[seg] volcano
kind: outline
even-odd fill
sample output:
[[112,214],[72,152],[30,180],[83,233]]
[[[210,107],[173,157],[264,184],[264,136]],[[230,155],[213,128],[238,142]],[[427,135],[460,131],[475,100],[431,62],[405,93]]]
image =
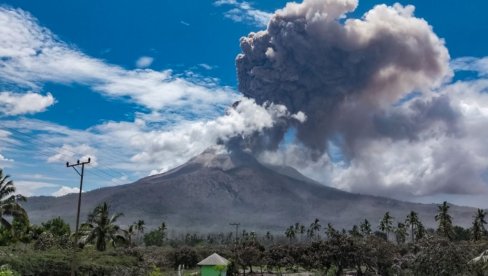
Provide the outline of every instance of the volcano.
[[[413,203],[381,197],[350,193],[326,186],[309,179],[291,167],[272,166],[260,163],[250,154],[244,151],[224,152],[211,148],[178,167],[164,173],[143,178],[131,184],[103,188],[82,193],[82,221],[86,218],[87,213],[102,201],[109,203],[113,212],[123,212],[124,216],[120,219],[120,223],[127,225],[139,219],[143,219],[149,228],[155,227],[165,221],[174,231],[231,231],[229,223],[238,222],[248,230],[281,232],[289,225],[299,222],[308,225],[317,217],[324,224],[331,222],[335,227],[348,228],[368,218],[374,227],[387,210],[399,221],[403,221],[410,210],[416,211],[427,227],[435,227],[434,217],[437,210],[436,205]],[[25,205],[33,223],[37,223],[59,216],[74,225],[77,195],[71,194],[61,197],[42,196],[29,198]],[[466,207],[452,206],[450,210],[456,224],[466,226],[470,224],[475,209]]]

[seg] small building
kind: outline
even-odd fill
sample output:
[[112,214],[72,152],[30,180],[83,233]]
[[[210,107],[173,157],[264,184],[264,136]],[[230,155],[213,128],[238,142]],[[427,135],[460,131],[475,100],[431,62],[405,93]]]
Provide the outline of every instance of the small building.
[[197,264],[197,265],[201,267],[200,272],[201,270],[201,276],[226,276],[227,269],[230,262],[216,253],[214,253],[203,260]]

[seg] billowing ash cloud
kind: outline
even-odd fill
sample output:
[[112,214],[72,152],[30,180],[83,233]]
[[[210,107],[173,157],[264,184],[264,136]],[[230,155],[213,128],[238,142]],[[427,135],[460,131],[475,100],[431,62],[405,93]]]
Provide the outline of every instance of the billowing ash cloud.
[[318,157],[328,150],[328,141],[340,137],[344,154],[351,158],[355,155],[360,142],[366,137],[389,137],[393,139],[415,139],[419,132],[437,122],[444,122],[445,126],[455,125],[457,114],[450,107],[449,99],[440,97],[416,102],[410,106],[408,112],[389,111],[390,107],[412,92],[422,93],[440,85],[450,77],[449,55],[442,39],[436,36],[431,27],[425,20],[413,17],[414,7],[397,5],[392,6],[378,5],[368,12],[360,19],[348,19],[344,16],[356,8],[358,0],[305,0],[302,4],[290,3],[273,15],[265,31],[250,34],[240,40],[242,52],[236,59],[240,91],[246,96],[255,99],[257,103],[271,102],[285,105],[292,113],[303,111],[308,118],[302,125],[291,122],[286,126],[275,128],[263,138],[256,139],[258,149],[262,140],[266,140],[266,148],[275,148],[290,126],[296,127],[298,139]]

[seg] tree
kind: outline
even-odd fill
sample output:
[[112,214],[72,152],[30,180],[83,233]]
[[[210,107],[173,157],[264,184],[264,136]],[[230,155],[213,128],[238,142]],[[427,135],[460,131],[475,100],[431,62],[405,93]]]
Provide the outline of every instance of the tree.
[[448,212],[450,207],[447,203],[448,202],[444,201],[443,204],[438,206],[438,213],[435,217],[435,219],[438,223],[437,233],[444,237],[449,239],[450,240],[454,239],[453,238],[452,218],[449,214]]
[[337,231],[329,222],[326,231],[328,239],[325,242],[327,252],[329,261],[338,269],[334,272],[336,276],[342,275],[343,269],[354,266],[359,268],[357,272],[360,276],[362,273],[361,266],[361,262],[360,258],[357,258],[360,253],[356,243],[355,243],[353,238],[349,236],[342,232]]
[[6,218],[8,216],[22,220],[27,218],[27,214],[25,210],[21,206],[18,202],[27,201],[25,197],[19,194],[15,194],[16,190],[13,181],[9,179],[11,177],[8,175],[4,175],[3,171],[4,170],[0,169],[0,224],[7,229],[11,229],[12,225]]
[[306,230],[305,226],[304,225],[299,223],[295,223],[294,229],[295,231],[295,237],[298,233],[300,236],[300,240],[303,240],[303,235],[305,234]]
[[389,240],[389,234],[393,229],[393,218],[390,214],[389,212],[386,212],[384,216],[380,222],[379,229],[381,231],[385,233],[386,235],[386,239]]
[[21,216],[19,217],[14,217],[11,224],[11,228],[10,230],[12,234],[12,238],[13,242],[17,242],[28,243],[30,242],[35,234],[32,230],[29,220],[27,216]]
[[395,235],[397,243],[397,244],[401,244],[405,243],[406,239],[407,235],[408,237],[407,229],[405,224],[399,222],[397,227],[395,230]]
[[[309,228],[307,232],[307,234],[312,241],[316,236],[318,241],[320,238],[320,231],[321,227],[320,222],[318,218],[316,218],[313,223],[311,223]],[[314,234],[317,233],[317,235]]]
[[[238,261],[243,268],[249,267],[250,271],[250,274],[253,274],[253,266],[261,266],[263,261],[263,253],[266,249],[256,240],[249,239],[243,241],[236,247],[238,259]],[[290,227],[293,228],[293,226]]]
[[407,215],[407,217],[405,221],[405,225],[408,227],[410,227],[410,231],[411,239],[412,243],[415,243],[415,230],[418,229],[418,228],[420,221],[416,212],[412,211]]
[[472,235],[474,240],[477,241],[482,239],[482,237],[486,235],[486,230],[484,225],[487,223],[485,219],[485,211],[481,209],[478,209],[474,217],[473,226],[471,230],[472,231]]
[[50,232],[52,234],[59,237],[64,235],[68,235],[69,236],[71,232],[69,224],[68,224],[60,217],[56,217],[41,224],[44,231]]
[[367,219],[365,219],[360,225],[360,231],[362,235],[367,236],[371,234],[372,232],[371,225]]
[[[163,222],[158,228],[144,235],[144,242],[146,246],[161,246],[164,244],[166,237],[166,232],[167,228],[165,223]],[[186,238],[185,237],[185,242],[190,243],[192,242],[192,238],[188,237],[188,233]]]
[[105,251],[107,242],[111,243],[115,247],[117,242],[126,242],[126,235],[125,231],[122,231],[119,226],[115,224],[118,218],[122,216],[122,213],[117,213],[110,216],[108,203],[104,202],[96,207],[88,216],[87,222],[82,225],[81,228],[82,244],[86,244],[95,241],[97,251]]
[[168,257],[169,260],[172,265],[173,269],[177,269],[179,267],[178,266],[182,265],[187,268],[191,268],[195,267],[198,262],[198,255],[195,249],[189,247],[183,246],[185,247],[178,248],[173,250],[169,252]]
[[139,220],[135,223],[135,227],[139,234],[140,232],[140,234],[144,233],[144,227],[145,223],[144,220]]
[[417,224],[417,228],[415,230],[415,236],[417,241],[425,237],[425,236],[427,232],[421,221],[419,220]]
[[474,275],[469,273],[468,274],[469,268],[468,263],[472,257],[472,253],[470,253],[472,245],[464,243],[456,243],[443,238],[434,237],[420,241],[417,244],[421,250],[416,254],[412,263],[412,275]]
[[132,237],[136,235],[136,233],[135,224],[132,224],[128,227],[127,232],[127,240],[129,247],[132,247],[133,243]]
[[275,245],[266,250],[265,253],[264,262],[268,268],[274,268],[278,270],[281,275],[281,268],[286,267],[292,267],[296,262],[291,253],[290,245]]
[[292,224],[292,226],[288,227],[285,232],[285,236],[289,239],[290,243],[295,239],[296,235],[295,229]]
[[349,234],[354,237],[362,237],[362,233],[360,231],[358,226],[357,225],[353,225],[352,229],[350,231],[349,229]]
[[333,238],[334,236],[339,235],[339,232],[335,229],[331,223],[328,223],[327,225],[327,229],[325,231],[326,234],[329,239]]
[[266,240],[272,242],[273,240],[273,235],[268,231],[267,231],[265,236]]

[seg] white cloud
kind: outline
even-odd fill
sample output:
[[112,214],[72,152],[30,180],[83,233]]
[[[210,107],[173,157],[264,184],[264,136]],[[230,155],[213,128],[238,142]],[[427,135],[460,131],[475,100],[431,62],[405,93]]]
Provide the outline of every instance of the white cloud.
[[1,152],[4,149],[5,143],[3,143],[4,141],[10,143],[12,143],[12,139],[10,137],[11,133],[7,131],[3,130],[0,129],[0,142],[3,142],[1,143],[0,144],[0,166],[4,167],[8,167],[15,161],[12,159],[10,159],[4,156]]
[[123,175],[121,176],[116,178],[112,178],[111,181],[112,182],[106,185],[110,186],[114,186],[124,184],[128,184],[130,181],[128,176],[127,175]]
[[[140,177],[145,176],[152,170],[163,171],[179,165],[220,141],[225,141],[237,135],[246,136],[270,127],[282,119],[298,115],[291,114],[281,105],[269,105],[262,107],[247,99],[243,98],[238,106],[234,108],[229,108],[225,114],[213,119],[203,119],[199,121],[178,121],[178,123],[164,126],[154,125],[154,120],[159,120],[159,115],[149,116],[145,114],[138,114],[134,121],[108,122],[90,128],[86,130],[75,130],[43,121],[28,119],[3,122],[9,128],[21,128],[28,132],[35,133],[36,144],[28,146],[41,152],[48,157],[47,162],[58,162],[63,164],[67,161],[74,162],[78,159],[84,160],[88,157],[92,158],[92,163],[97,164],[97,169],[108,169],[135,173]],[[129,178],[119,177],[108,180],[112,182],[127,183]]]
[[461,57],[463,58],[458,58],[452,61],[451,63],[451,67],[456,71],[471,71],[476,72],[481,76],[485,77],[488,76],[488,57],[481,58],[469,57]]
[[59,186],[54,184],[46,182],[36,181],[24,181],[20,180],[18,181],[14,181],[14,182],[16,189],[16,193],[21,194],[25,196],[32,196],[36,195],[45,194],[45,193],[44,189],[49,188],[53,188]]
[[79,188],[73,187],[61,186],[58,190],[52,193],[52,196],[56,197],[60,197],[65,195],[75,193],[79,193]]
[[46,96],[36,93],[30,92],[24,93],[0,92],[0,113],[7,115],[14,115],[29,114],[41,112],[45,111],[49,106],[53,105],[55,101],[53,96],[49,92]]
[[268,23],[272,15],[273,14],[253,8],[249,2],[243,1],[240,2],[235,0],[219,0],[214,2],[214,5],[219,6],[229,6],[233,7],[233,8],[225,12],[224,16],[236,22],[241,22],[253,25],[260,27],[265,27]]
[[208,65],[210,64],[202,63],[197,65],[201,66],[200,67],[206,70],[210,70],[214,69],[214,66]]
[[187,26],[191,26],[190,25],[188,22],[182,20],[181,19],[180,24]]
[[96,131],[110,138],[111,141],[119,141],[128,143],[127,147],[134,149],[136,153],[130,159],[133,163],[141,165],[151,170],[158,168],[158,171],[164,171],[179,165],[220,141],[226,141],[233,136],[246,136],[272,126],[282,118],[291,116],[283,106],[277,105],[270,105],[263,107],[255,104],[253,100],[242,99],[237,107],[228,109],[226,114],[211,120],[194,122],[186,121],[164,130],[147,130],[147,126],[141,118],[133,123],[123,122],[111,122],[95,127]]
[[47,162],[52,163],[57,162],[64,163],[68,162],[73,163],[79,160],[82,162],[86,162],[90,157],[90,166],[97,166],[98,164],[97,162],[96,151],[93,147],[83,144],[76,146],[68,145],[66,144],[61,147],[56,149],[57,153],[51,156],[47,159]]
[[1,154],[0,155],[0,164],[3,162],[11,162],[15,161],[13,159],[9,159],[5,157]]
[[6,138],[10,136],[11,134],[11,133],[5,130],[0,129],[0,139]]
[[136,62],[136,66],[139,68],[144,68],[148,67],[153,63],[154,59],[151,57],[147,56],[143,56],[139,58],[138,58]]
[[61,41],[49,30],[39,25],[36,19],[23,10],[0,7],[0,80],[5,83],[15,84],[35,90],[39,90],[44,82],[53,82],[65,84],[75,83],[89,85],[95,90],[111,97],[129,98],[139,104],[151,109],[157,110],[166,107],[178,107],[207,108],[221,105],[225,106],[235,99],[236,95],[230,88],[219,87],[213,79],[201,78],[187,78],[176,75],[170,70],[160,71],[145,69],[127,70],[119,66],[109,64],[101,60],[86,55],[75,48]]

